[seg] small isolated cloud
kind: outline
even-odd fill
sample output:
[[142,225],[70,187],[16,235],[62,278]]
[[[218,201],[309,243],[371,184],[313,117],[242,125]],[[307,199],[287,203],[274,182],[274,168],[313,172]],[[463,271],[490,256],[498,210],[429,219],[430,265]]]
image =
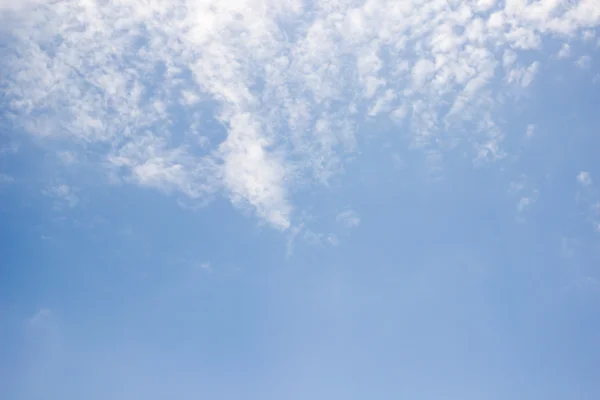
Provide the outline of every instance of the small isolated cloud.
[[517,206],[518,218],[520,221],[523,217],[523,214],[535,204],[538,198],[538,191],[533,187],[526,177],[523,177],[510,183],[509,192],[514,195],[517,199]]
[[199,270],[207,272],[211,272],[212,270],[212,264],[209,262],[202,262],[198,264],[197,263],[196,268]]
[[520,198],[517,207],[518,212],[521,213],[525,211],[527,209],[533,204],[534,204],[536,200],[535,197],[528,196]]
[[567,44],[563,44],[563,45],[559,51],[557,52],[556,57],[559,59],[565,59],[569,57],[570,55],[570,46]]
[[0,173],[0,185],[10,184],[14,182],[14,178],[8,174]]
[[536,125],[534,124],[528,124],[526,130],[526,137],[528,138],[532,138],[535,134],[536,129]]
[[584,70],[589,69],[591,66],[591,58],[588,56],[581,56],[574,63],[577,68]]
[[198,268],[205,271],[208,271],[212,269],[212,267],[209,262],[203,262],[198,265]]
[[74,192],[72,188],[65,184],[59,184],[54,186],[53,186],[48,189],[43,191],[43,194],[54,199],[54,208],[60,210],[66,208],[74,208],[79,202],[79,198]]
[[354,228],[359,226],[361,222],[360,215],[356,212],[352,210],[346,210],[339,213],[336,217],[336,221],[340,224],[348,228]]
[[588,186],[591,185],[592,181],[592,179],[590,173],[586,171],[581,171],[577,176],[577,180],[580,184],[584,186]]

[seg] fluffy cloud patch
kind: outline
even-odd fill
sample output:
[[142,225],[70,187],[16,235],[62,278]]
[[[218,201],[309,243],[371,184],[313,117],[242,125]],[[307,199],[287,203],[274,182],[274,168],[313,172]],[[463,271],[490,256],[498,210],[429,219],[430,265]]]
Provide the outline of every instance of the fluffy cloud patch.
[[8,174],[0,173],[0,185],[6,184],[10,184],[14,182],[14,178]]

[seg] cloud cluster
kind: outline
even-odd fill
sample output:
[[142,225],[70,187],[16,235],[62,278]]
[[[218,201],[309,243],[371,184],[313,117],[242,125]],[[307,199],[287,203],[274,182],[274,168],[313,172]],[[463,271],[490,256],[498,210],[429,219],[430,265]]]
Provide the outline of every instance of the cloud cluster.
[[[198,199],[217,193],[225,195],[236,205],[252,208],[259,217],[278,229],[288,229],[294,220],[293,193],[313,182],[324,184],[343,169],[347,155],[356,150],[361,123],[366,118],[387,118],[410,125],[414,146],[439,159],[441,152],[460,143],[470,146],[477,161],[501,159],[503,137],[493,113],[513,87],[531,86],[544,61],[539,52],[544,37],[567,38],[580,37],[600,23],[600,3],[595,0],[568,1],[482,0],[341,1],[259,0],[114,0],[110,1],[58,0],[50,2],[41,0],[2,10],[2,87],[6,90],[2,106],[15,125],[35,136],[71,141],[84,150],[93,151],[115,178]],[[578,57],[578,66],[587,67],[590,61]]]

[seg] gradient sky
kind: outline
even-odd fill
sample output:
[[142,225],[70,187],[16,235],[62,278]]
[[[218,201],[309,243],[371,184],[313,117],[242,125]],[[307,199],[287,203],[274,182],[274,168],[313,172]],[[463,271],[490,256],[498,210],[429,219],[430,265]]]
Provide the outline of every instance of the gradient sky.
[[600,391],[600,2],[596,0],[370,0],[364,1],[241,0],[0,0],[0,398],[8,400],[323,399],[598,400]]

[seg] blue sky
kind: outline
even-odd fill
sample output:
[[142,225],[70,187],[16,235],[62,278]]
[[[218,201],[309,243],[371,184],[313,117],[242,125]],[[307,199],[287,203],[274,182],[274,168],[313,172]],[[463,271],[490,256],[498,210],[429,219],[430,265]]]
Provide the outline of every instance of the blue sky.
[[600,135],[600,4],[595,0],[363,1],[61,0],[0,1],[0,382],[0,398],[14,400],[55,399],[465,399],[596,400],[600,389]]

